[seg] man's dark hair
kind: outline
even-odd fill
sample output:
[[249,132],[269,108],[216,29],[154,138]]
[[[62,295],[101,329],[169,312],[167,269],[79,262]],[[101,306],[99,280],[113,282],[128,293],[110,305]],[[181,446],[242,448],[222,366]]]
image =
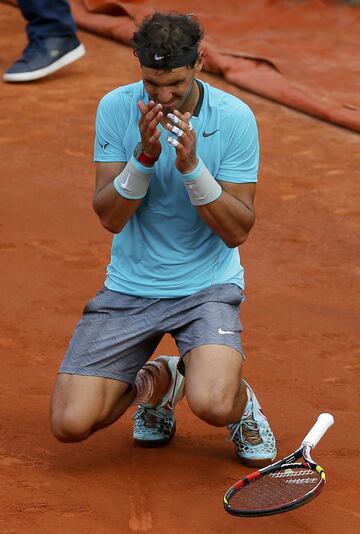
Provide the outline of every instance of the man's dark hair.
[[165,70],[170,70],[177,67],[184,66],[194,67],[199,54],[199,45],[203,35],[203,29],[196,17],[193,15],[186,15],[175,12],[165,13],[157,12],[154,14],[146,17],[139,29],[133,36],[133,42],[135,46],[134,54],[138,57],[141,65],[150,68]]

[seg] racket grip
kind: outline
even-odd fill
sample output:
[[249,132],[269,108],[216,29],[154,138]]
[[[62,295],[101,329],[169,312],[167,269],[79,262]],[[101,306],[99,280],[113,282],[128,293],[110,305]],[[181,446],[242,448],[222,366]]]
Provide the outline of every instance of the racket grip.
[[323,413],[319,415],[319,416],[316,422],[306,436],[302,442],[302,446],[307,445],[311,447],[315,447],[320,440],[328,429],[333,425],[334,419],[332,415],[328,413]]

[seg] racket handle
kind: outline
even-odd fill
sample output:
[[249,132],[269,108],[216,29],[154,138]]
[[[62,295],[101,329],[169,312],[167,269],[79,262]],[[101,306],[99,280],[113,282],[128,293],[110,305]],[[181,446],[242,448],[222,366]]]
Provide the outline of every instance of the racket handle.
[[316,446],[325,433],[334,423],[334,419],[332,415],[328,413],[323,413],[319,415],[319,416],[316,422],[306,436],[302,442],[302,446],[308,445],[312,448]]

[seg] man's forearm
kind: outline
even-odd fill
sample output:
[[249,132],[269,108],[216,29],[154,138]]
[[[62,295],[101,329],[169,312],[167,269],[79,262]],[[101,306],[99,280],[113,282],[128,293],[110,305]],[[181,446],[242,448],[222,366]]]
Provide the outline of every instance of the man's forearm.
[[119,233],[136,210],[147,193],[150,182],[153,172],[153,167],[143,165],[132,156],[128,162],[114,178],[111,172],[105,185],[97,188],[94,197],[93,204],[94,208],[100,219],[103,226],[113,233]]
[[201,159],[197,157],[197,166],[188,172],[179,172],[189,195],[191,203],[195,206],[203,220],[215,233],[221,237],[228,247],[233,248],[241,244],[246,240],[250,230],[255,222],[255,213],[254,204],[255,186],[251,183],[233,183],[223,182],[220,184],[211,174]]
[[255,222],[255,212],[241,200],[223,190],[219,198],[213,202],[202,206],[197,207],[198,213],[215,234],[219,235],[228,247],[234,248],[245,242],[251,229]]
[[93,207],[98,216],[103,226],[112,233],[119,233],[123,228],[142,202],[142,199],[127,199],[121,196],[115,189],[113,182],[109,183],[101,189],[95,192],[93,199]]

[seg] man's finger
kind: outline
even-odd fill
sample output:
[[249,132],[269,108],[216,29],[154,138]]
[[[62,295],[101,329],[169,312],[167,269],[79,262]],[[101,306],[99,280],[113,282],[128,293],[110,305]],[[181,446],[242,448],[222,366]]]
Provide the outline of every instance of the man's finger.
[[146,105],[145,102],[141,100],[139,101],[138,102],[138,106],[142,115],[145,115],[149,110],[153,108],[155,104],[153,101],[149,101],[148,105],[147,103]]
[[157,105],[147,112],[144,116],[144,120],[148,123],[150,124],[152,121],[156,120],[157,124],[161,119],[162,118],[162,114],[161,110],[162,108],[161,104],[157,104]]
[[174,126],[168,123],[169,128],[171,128],[171,132],[178,136],[180,139],[184,133],[184,131],[180,128],[174,125]]
[[172,113],[168,113],[167,117],[168,117],[171,122],[176,125],[179,125],[181,121],[181,119]]
[[167,138],[167,142],[176,148],[177,147],[180,145],[180,142],[175,138],[171,136],[168,136]]
[[[179,136],[183,135],[181,133],[180,135],[173,129],[176,128],[180,129],[180,131],[185,131],[187,127],[190,132],[193,130],[193,127],[190,120],[191,114],[189,113],[184,114],[183,119],[182,121],[180,117],[179,117],[171,113],[170,112],[167,116],[168,119],[171,120],[174,125],[171,129],[172,132]],[[171,126],[170,124],[169,127]]]

